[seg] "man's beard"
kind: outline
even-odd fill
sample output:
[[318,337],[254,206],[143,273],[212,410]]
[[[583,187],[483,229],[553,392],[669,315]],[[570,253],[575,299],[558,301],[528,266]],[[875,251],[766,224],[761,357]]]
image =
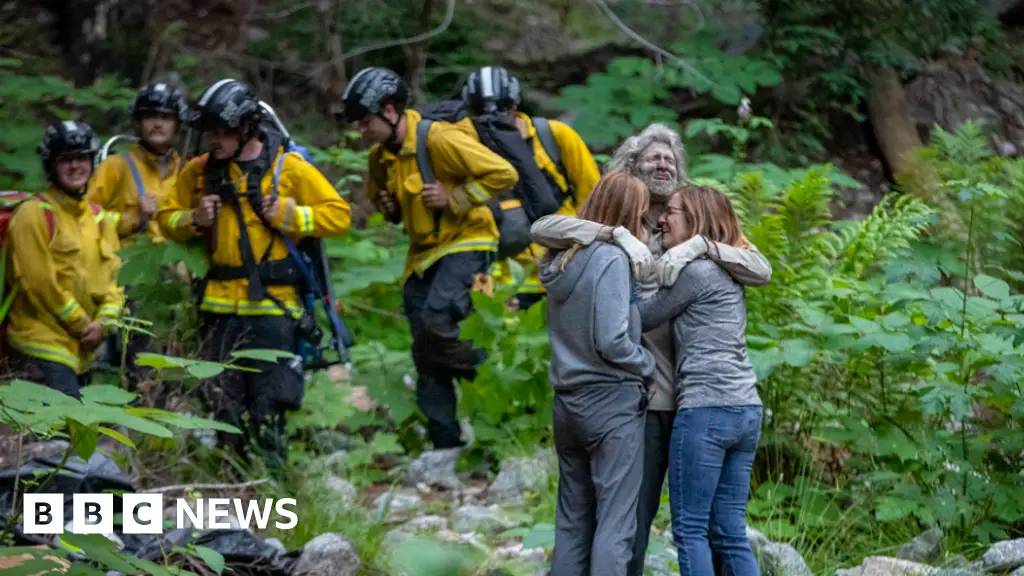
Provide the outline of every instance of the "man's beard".
[[650,175],[645,175],[643,179],[647,185],[653,199],[666,200],[670,197],[677,187],[677,183],[673,180],[663,180],[655,179]]

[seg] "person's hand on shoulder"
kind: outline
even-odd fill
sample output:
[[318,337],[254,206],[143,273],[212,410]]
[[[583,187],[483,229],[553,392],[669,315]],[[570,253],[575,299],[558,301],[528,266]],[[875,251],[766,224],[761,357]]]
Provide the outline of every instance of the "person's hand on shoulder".
[[625,228],[620,226],[613,229],[612,234],[613,242],[625,251],[629,258],[634,279],[641,282],[653,277],[655,270],[655,260],[646,244],[634,236]]
[[674,285],[679,275],[686,266],[694,260],[707,254],[709,247],[708,241],[702,235],[697,235],[665,252],[657,262],[655,268],[658,282],[661,286],[665,287]]

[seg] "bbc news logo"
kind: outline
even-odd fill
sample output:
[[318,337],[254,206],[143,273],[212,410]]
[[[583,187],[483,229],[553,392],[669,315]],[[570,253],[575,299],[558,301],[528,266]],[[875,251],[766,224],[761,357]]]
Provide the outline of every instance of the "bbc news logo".
[[[121,495],[122,505],[120,510],[114,505],[114,494],[73,494],[71,532],[75,534],[108,534],[113,532],[115,516],[121,512],[122,533],[127,534],[162,534],[164,530],[164,497],[160,494],[137,494],[125,493]],[[271,519],[271,510],[276,511],[275,527],[282,530],[294,529],[299,521],[296,513],[288,507],[296,507],[296,500],[291,498],[265,500],[261,501],[221,498],[200,499],[196,500],[194,508],[186,499],[176,499],[175,507],[176,527],[186,529],[229,529],[233,526],[226,520],[232,510],[242,528],[248,529],[253,520],[259,529],[266,529]],[[56,493],[25,494],[23,504],[24,534],[63,534],[67,525],[64,518],[64,494]],[[210,521],[204,526],[205,519]]]

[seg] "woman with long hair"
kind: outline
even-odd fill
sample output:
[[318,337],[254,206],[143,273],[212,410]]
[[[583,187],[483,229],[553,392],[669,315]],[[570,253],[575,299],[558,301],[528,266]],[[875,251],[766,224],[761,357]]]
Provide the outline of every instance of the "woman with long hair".
[[[549,380],[555,391],[553,411],[555,445],[559,461],[559,485],[552,573],[561,576],[592,574],[625,575],[635,533],[636,509],[642,474],[644,420],[647,404],[646,384],[656,368],[653,356],[640,345],[641,326],[627,254],[615,244],[599,242],[583,247],[576,245],[566,250],[549,252],[542,261],[540,276],[548,295],[548,326],[551,345]],[[644,239],[643,219],[648,207],[648,191],[642,180],[622,171],[605,174],[581,208],[578,217],[611,226],[614,234],[627,234]]]
[[[705,576],[714,574],[712,548],[726,574],[733,576],[757,576],[760,572],[746,536],[745,517],[752,465],[760,438],[762,406],[756,387],[756,378],[746,350],[746,310],[744,288],[713,260],[701,258],[684,267],[674,284],[639,304],[644,332],[671,321],[676,345],[676,368],[677,412],[673,426],[668,469],[673,534],[682,576]],[[728,197],[711,187],[687,186],[674,193],[660,219],[666,250],[699,235],[713,247],[716,242],[739,247],[749,245]]]

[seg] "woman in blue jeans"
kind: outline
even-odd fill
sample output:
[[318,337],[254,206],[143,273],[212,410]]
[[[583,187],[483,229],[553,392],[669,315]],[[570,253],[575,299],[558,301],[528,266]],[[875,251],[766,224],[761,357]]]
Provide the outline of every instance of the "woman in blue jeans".
[[[677,413],[673,424],[668,470],[673,533],[681,575],[714,576],[713,551],[726,575],[734,576],[757,576],[760,572],[746,536],[745,515],[752,466],[760,436],[763,407],[756,388],[756,378],[746,350],[746,313],[744,288],[711,259],[697,259],[684,268],[673,285],[662,289],[654,296],[639,303],[644,332],[672,320],[676,350]],[[692,186],[675,192],[660,220],[666,250],[698,235],[709,241],[710,250],[719,242],[739,247],[747,246],[737,217],[727,197],[713,188]]]

